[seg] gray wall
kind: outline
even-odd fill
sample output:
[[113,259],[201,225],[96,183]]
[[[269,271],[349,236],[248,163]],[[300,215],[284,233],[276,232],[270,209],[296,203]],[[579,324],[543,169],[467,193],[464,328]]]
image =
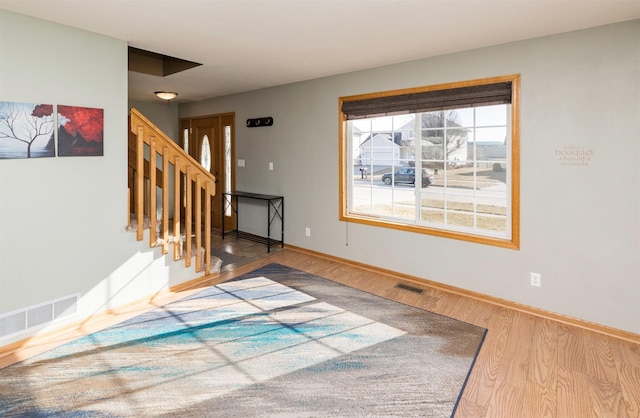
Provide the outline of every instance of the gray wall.
[[174,103],[158,102],[159,98],[152,101],[129,101],[129,107],[137,109],[140,112],[170,138],[177,142],[178,138],[178,104]]
[[[640,334],[640,117],[640,40],[640,20],[553,36],[518,42],[193,103],[180,105],[179,117],[236,111],[237,158],[246,160],[246,166],[237,168],[237,189],[284,195],[286,200],[286,243],[439,282]],[[338,221],[338,97],[342,96],[510,74],[521,73],[521,249],[517,251],[437,237],[342,222]],[[594,152],[586,166],[573,166],[561,161],[558,154],[573,146]],[[272,128],[244,128],[246,118],[274,116]],[[259,233],[264,218],[257,212],[243,218],[244,229]],[[531,271],[542,273],[542,288],[528,285]],[[311,237],[304,237],[304,227],[311,227]],[[273,161],[275,169],[269,172],[268,163]]]
[[[134,233],[125,231],[127,219],[127,47],[126,42],[0,10],[0,101],[60,104],[102,108],[104,112],[104,157],[57,157],[53,158],[0,160],[0,315],[76,293],[81,293],[80,314],[74,320],[147,296],[166,286],[195,277],[195,273],[165,259],[157,249],[148,250],[148,238],[142,243],[136,242]],[[0,339],[0,345],[11,342]]]

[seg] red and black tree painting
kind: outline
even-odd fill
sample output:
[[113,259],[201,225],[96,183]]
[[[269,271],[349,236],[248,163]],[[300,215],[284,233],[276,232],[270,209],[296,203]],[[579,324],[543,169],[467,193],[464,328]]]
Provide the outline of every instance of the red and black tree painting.
[[104,109],[58,105],[58,156],[103,156],[104,119]]
[[31,158],[51,157],[55,156],[54,133],[53,104],[42,104],[7,102],[0,102],[0,159]]

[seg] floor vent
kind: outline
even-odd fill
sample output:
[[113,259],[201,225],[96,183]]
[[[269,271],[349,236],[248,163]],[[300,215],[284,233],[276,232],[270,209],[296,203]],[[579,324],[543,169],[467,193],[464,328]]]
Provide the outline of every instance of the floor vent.
[[78,314],[78,303],[80,294],[75,294],[36,305],[13,311],[0,315],[0,340],[28,331],[31,331],[50,323]]
[[416,293],[421,294],[424,292],[424,289],[419,288],[415,287],[405,284],[401,283],[397,283],[395,287],[401,289],[409,291]]

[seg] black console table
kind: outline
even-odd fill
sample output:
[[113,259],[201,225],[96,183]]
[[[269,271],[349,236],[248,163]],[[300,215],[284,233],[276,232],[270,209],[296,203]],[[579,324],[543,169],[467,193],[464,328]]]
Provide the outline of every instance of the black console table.
[[[234,235],[238,238],[243,238],[262,243],[267,245],[267,251],[270,252],[271,246],[280,243],[282,248],[284,247],[284,197],[271,195],[261,194],[240,191],[222,192],[222,203],[221,220],[222,240],[227,235]],[[267,236],[263,237],[245,232],[239,230],[238,199],[240,198],[253,199],[267,202]],[[226,211],[230,207],[235,213],[236,224],[234,230],[225,231],[224,221]],[[274,220],[280,219],[281,223],[281,233],[280,240],[275,240],[271,238],[271,227]]]

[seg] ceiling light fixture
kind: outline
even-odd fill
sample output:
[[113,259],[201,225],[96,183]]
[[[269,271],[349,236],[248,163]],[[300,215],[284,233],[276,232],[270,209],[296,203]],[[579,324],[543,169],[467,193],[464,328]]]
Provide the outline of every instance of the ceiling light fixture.
[[169,101],[177,97],[178,94],[174,92],[158,91],[157,92],[156,90],[155,95],[161,99]]

